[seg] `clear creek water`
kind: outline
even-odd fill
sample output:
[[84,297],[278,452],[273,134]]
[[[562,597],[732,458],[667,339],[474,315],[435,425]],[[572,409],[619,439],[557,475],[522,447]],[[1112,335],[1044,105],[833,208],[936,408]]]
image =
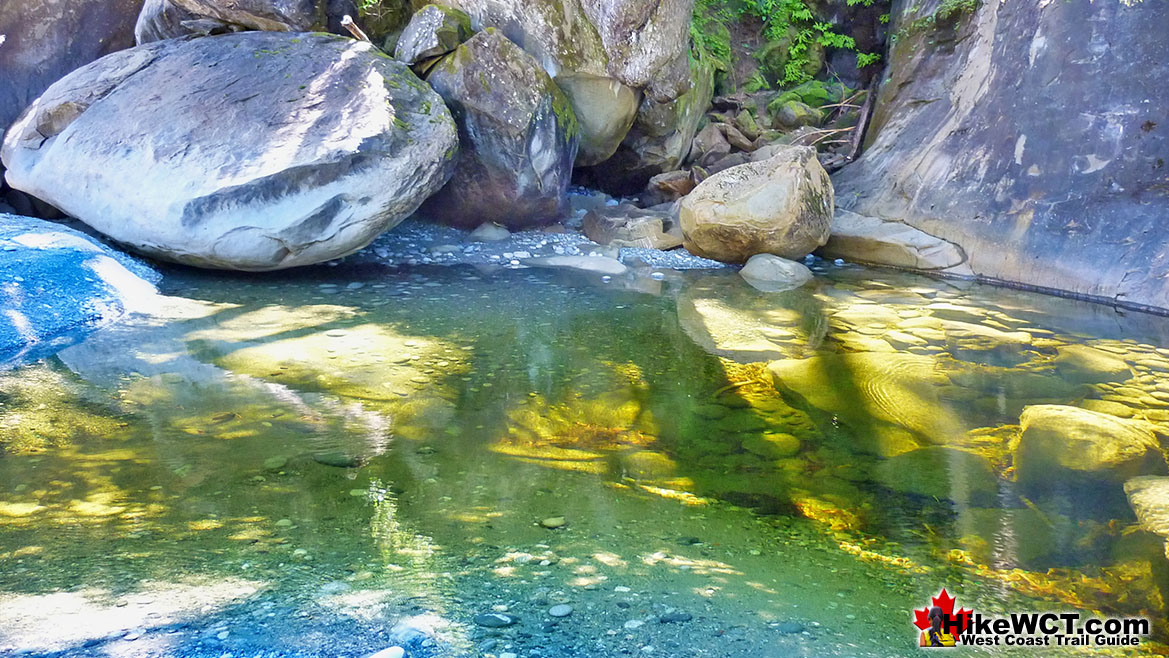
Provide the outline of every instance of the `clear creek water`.
[[[345,266],[249,277],[181,270],[168,273],[157,316],[133,318],[51,358],[0,375],[0,655],[358,655],[410,641],[417,655],[619,656],[892,656],[917,654],[912,612],[945,586],[963,606],[985,612],[1069,609],[1153,618],[1164,641],[1169,575],[1164,538],[1140,527],[1126,499],[1122,478],[1164,470],[1155,458],[1133,472],[1083,473],[1015,448],[1025,407],[1062,404],[1138,424],[1160,440],[1169,424],[1169,325],[1165,319],[1036,294],[823,263],[813,284],[786,294],[761,294],[730,272],[632,276],[609,282],[557,271]],[[474,618],[494,611],[516,617],[514,625],[491,629]],[[1129,654],[1152,655],[1165,649],[1151,640]],[[566,618],[547,614],[561,602],[573,608]],[[1100,652],[1050,648],[1050,655]]]

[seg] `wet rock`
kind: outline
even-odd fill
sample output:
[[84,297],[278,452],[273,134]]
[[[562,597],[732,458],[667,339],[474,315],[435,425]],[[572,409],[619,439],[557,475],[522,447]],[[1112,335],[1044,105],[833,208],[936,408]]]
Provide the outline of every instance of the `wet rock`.
[[663,453],[649,450],[638,450],[622,455],[620,461],[621,469],[624,476],[639,480],[652,480],[670,477],[676,475],[678,467],[675,461]]
[[713,175],[702,182],[681,203],[681,221],[686,248],[697,255],[727,262],[744,262],[755,254],[768,253],[791,259],[800,259],[827,241],[833,209],[832,183],[810,147],[793,147],[769,160],[741,165]]
[[640,247],[658,249],[671,249],[681,246],[683,241],[682,234],[676,211],[672,210],[646,209],[639,208],[631,204],[624,203],[616,206],[607,206],[589,211],[583,219],[583,231],[588,238],[599,244],[621,247]]
[[566,604],[560,604],[549,608],[548,613],[550,616],[558,618],[567,617],[573,613],[573,608]]
[[136,22],[134,32],[137,45],[184,36],[215,34],[245,30],[285,32],[308,32],[328,30],[340,34],[347,34],[340,23],[344,15],[357,16],[357,8],[351,0],[146,0]]
[[411,65],[444,55],[455,50],[459,45],[471,37],[473,33],[468,15],[458,9],[432,4],[428,4],[414,13],[398,40],[394,52],[395,59]]
[[1065,482],[1070,477],[1084,477],[1120,482],[1139,475],[1164,474],[1167,469],[1160,445],[1150,425],[1141,421],[1129,420],[1074,407],[1059,405],[1036,405],[1025,408],[1020,418],[1021,430],[1018,438],[1011,446],[1014,464],[1019,482],[1029,486],[1042,486]]
[[579,126],[568,100],[534,59],[496,30],[488,29],[464,43],[434,67],[426,80],[450,107],[459,127],[460,149],[451,181],[423,205],[425,215],[447,224],[469,228],[492,221],[511,229],[526,228],[556,221],[567,203],[566,194],[580,136]]
[[832,220],[829,240],[815,252],[826,259],[843,259],[850,262],[863,263],[933,271],[942,271],[962,275],[973,274],[966,262],[965,253],[956,245],[899,222],[863,216],[837,207]]
[[747,263],[739,272],[740,276],[753,287],[763,292],[782,292],[801,287],[813,279],[813,273],[803,264],[770,254],[756,254],[748,259]]
[[368,655],[366,658],[406,658],[406,653],[404,648],[397,646],[393,646]]
[[[247,32],[204,39],[161,41],[115,53],[74,72],[50,88],[7,133],[2,150],[9,185],[46,200],[120,243],[159,258],[198,266],[256,271],[306,265],[352,253],[407,216],[451,175],[450,157],[459,147],[454,124],[440,98],[403,65],[381,56],[367,43],[327,35]],[[254,76],[258,58],[264,58],[265,76]],[[298,134],[295,144],[285,139],[288,130]],[[309,93],[305,81],[320,89]]]
[[659,617],[659,623],[665,624],[674,623],[682,623],[691,621],[694,617],[690,614],[685,612],[674,611],[665,614]]
[[473,616],[473,622],[478,625],[489,628],[504,628],[515,624],[519,620],[512,615],[501,613],[485,613]]

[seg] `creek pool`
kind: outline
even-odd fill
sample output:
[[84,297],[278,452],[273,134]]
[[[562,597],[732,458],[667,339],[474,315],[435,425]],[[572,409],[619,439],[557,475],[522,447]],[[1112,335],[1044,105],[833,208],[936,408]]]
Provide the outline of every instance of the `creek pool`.
[[[987,614],[1040,610],[1147,616],[1165,641],[1169,574],[1164,538],[1139,527],[1117,472],[1080,472],[1034,450],[1021,458],[1017,446],[1023,409],[1058,405],[1151,428],[1160,441],[1169,425],[1169,324],[1163,318],[1020,291],[819,262],[814,283],[786,294],[757,293],[732,272],[653,273],[643,269],[605,283],[588,274],[533,269],[405,268],[352,264],[246,277],[178,269],[168,272],[155,316],[132,318],[54,356],[0,374],[0,654],[80,656],[359,656],[400,644],[414,656],[917,656],[913,614],[943,587],[963,606]],[[1164,655],[1166,648],[1149,637],[1139,648],[1105,650],[1119,655]],[[1046,648],[1044,655],[1100,654],[1092,648]],[[1153,459],[1139,473],[1164,472]]]

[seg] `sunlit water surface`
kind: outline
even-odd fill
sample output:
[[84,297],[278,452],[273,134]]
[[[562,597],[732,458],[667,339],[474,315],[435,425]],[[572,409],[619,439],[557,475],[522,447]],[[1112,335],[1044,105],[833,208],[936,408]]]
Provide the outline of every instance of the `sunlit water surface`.
[[[648,271],[617,281],[535,270],[394,269],[345,266],[247,278],[182,270],[169,273],[157,317],[132,319],[54,357],[0,376],[0,651],[81,655],[250,655],[270,652],[359,656],[401,640],[406,624],[435,634],[422,652],[451,655],[884,656],[916,654],[912,614],[943,587],[979,612],[1074,609],[1151,617],[1164,639],[1169,574],[1163,539],[1139,528],[1116,478],[1079,478],[1041,464],[1027,482],[1016,471],[1011,447],[1026,405],[1065,404],[1169,428],[1169,329],[1163,319],[1047,296],[852,267],[822,267],[814,284],[783,295],[756,292],[731,272],[650,277]],[[494,610],[516,615],[518,624],[498,630],[476,626],[471,617]],[[574,606],[572,616],[556,619],[545,611],[561,601]],[[549,517],[563,517],[559,529],[539,525]],[[693,618],[661,623],[673,611]]]

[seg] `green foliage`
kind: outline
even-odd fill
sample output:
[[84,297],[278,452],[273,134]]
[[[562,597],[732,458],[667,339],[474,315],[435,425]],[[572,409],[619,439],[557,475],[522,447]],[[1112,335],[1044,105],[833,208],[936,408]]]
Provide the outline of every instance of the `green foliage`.
[[[726,25],[730,22],[751,15],[764,23],[763,36],[767,41],[786,45],[787,51],[782,73],[777,74],[779,84],[787,86],[802,83],[812,79],[811,51],[815,47],[856,50],[854,38],[838,32],[832,24],[818,21],[805,0],[697,0],[691,28],[691,38],[697,57],[707,57],[721,64],[720,70],[729,70],[731,61],[730,35]],[[880,55],[873,53],[858,53],[858,66],[868,65],[880,60]],[[847,0],[848,6],[869,6],[888,0]],[[766,80],[757,80],[753,77],[746,85],[756,90],[765,88]]]

